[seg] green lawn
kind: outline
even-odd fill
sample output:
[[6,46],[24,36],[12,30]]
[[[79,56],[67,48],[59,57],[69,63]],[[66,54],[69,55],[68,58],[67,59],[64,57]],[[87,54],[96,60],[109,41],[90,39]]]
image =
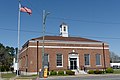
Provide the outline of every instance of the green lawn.
[[120,69],[114,69],[114,74],[120,74]]
[[30,77],[35,78],[39,76],[36,74],[34,75],[21,75],[18,77],[25,78],[29,78]]
[[[3,73],[2,72],[1,77],[6,79],[7,80],[8,79],[16,76],[16,74],[10,73]],[[35,78],[39,76],[37,75],[33,75],[29,76],[25,75],[21,75],[21,76],[18,77],[21,78],[30,78],[28,77]],[[114,69],[114,73],[112,74],[120,74],[120,69]]]
[[[15,77],[16,75],[17,74],[9,73],[2,73],[1,76],[1,78],[4,78],[4,80],[9,80],[11,78]],[[31,79],[29,78],[33,79],[39,76],[37,75],[29,75],[31,76],[23,75],[18,75],[20,76],[16,79]]]
[[2,73],[1,76],[3,78],[11,78],[16,76],[16,74],[10,73]]

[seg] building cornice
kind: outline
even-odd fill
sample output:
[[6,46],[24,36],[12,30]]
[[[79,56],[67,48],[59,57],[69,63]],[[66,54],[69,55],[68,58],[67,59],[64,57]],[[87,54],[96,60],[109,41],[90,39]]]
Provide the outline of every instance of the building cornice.
[[[55,43],[68,44],[89,44],[98,45],[102,45],[104,43],[104,45],[109,45],[109,44],[105,42],[89,42],[77,41],[67,41],[55,40],[44,40],[44,43]],[[41,42],[42,44],[43,40],[32,40],[28,42],[34,42],[32,43],[39,41],[40,44]]]

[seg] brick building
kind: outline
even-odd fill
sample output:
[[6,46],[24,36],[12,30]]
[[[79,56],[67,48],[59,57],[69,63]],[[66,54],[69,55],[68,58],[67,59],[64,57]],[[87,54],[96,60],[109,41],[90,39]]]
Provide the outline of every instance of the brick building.
[[[69,37],[68,34],[68,26],[64,23],[60,25],[60,36],[45,36],[44,39],[44,65],[49,67],[47,68],[50,70],[64,70],[68,69],[75,70],[82,70],[84,66],[87,70],[92,69],[104,69],[108,67],[110,67],[110,63],[109,48],[109,44],[106,43],[101,41],[94,40],[78,37]],[[38,69],[42,69],[42,57],[43,41],[43,37],[39,37],[27,41],[22,47],[19,57],[19,69],[23,72],[34,73],[36,73],[40,70]]]

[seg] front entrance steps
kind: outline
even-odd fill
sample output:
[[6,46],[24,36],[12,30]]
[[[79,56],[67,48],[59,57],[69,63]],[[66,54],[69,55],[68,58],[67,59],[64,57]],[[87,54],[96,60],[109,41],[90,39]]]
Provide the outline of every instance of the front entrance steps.
[[77,74],[86,74],[88,73],[83,70],[71,70],[75,72],[75,76]]

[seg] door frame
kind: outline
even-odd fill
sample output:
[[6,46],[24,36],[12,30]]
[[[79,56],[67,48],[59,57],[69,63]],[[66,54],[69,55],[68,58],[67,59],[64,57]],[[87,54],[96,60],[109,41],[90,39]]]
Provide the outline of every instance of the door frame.
[[68,59],[68,67],[70,70],[70,58],[77,58],[76,62],[77,60],[77,68],[79,68],[79,54],[74,52],[70,53],[69,52]]
[[77,58],[70,58],[70,69],[73,70],[77,69]]

